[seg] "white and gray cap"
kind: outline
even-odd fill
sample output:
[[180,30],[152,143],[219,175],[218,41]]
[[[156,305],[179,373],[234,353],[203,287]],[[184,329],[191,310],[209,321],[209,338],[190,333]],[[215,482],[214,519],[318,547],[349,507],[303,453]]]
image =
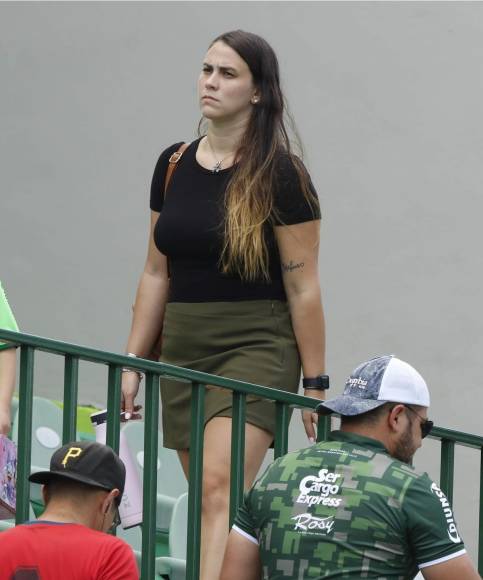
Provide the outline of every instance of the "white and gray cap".
[[425,407],[430,407],[430,397],[426,383],[420,374],[410,365],[392,355],[384,355],[372,359],[359,365],[347,379],[343,395],[323,402],[316,409],[319,414],[326,414],[335,413],[345,416],[355,416],[373,410],[387,402],[393,402],[409,404]]

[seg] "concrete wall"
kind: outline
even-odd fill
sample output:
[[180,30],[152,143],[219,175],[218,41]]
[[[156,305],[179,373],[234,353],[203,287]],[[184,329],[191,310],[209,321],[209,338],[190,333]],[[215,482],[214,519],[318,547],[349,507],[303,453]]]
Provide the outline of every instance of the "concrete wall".
[[[208,41],[224,30],[240,27],[266,36],[279,55],[285,89],[306,148],[306,159],[323,204],[321,274],[327,319],[328,363],[334,394],[340,392],[350,369],[373,355],[391,352],[413,364],[427,380],[433,395],[431,414],[438,424],[482,434],[480,360],[483,343],[483,318],[480,311],[482,272],[481,195],[483,140],[483,5],[479,3],[289,2],[37,3],[0,3],[0,275],[23,331],[122,352],[129,327],[131,305],[147,247],[149,181],[159,152],[174,141],[193,139],[197,122],[196,79]],[[475,553],[478,455],[465,450],[457,455],[457,497],[455,504],[463,535]],[[61,397],[62,361],[39,355],[36,374],[41,394]],[[106,372],[81,366],[81,400],[104,404]],[[438,476],[438,447],[430,443],[420,454],[417,465]],[[306,445],[298,416],[292,423],[292,446]]]

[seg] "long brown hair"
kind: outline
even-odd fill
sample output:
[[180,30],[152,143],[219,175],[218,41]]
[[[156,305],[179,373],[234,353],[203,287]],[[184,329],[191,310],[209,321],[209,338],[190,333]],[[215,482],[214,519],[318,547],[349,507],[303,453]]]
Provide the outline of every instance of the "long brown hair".
[[223,34],[214,39],[210,46],[221,41],[237,52],[249,67],[260,96],[259,101],[252,108],[252,113],[236,154],[237,163],[225,193],[224,244],[220,259],[221,272],[238,274],[242,279],[252,281],[258,279],[270,280],[268,247],[264,232],[266,225],[278,217],[274,203],[274,190],[276,186],[277,163],[282,155],[287,156],[296,170],[302,191],[312,208],[316,208],[316,200],[310,186],[310,179],[300,158],[292,153],[285,119],[290,123],[301,155],[302,149],[293,121],[287,111],[285,99],[281,89],[278,60],[274,51],[267,41],[258,35],[240,30],[235,30]]

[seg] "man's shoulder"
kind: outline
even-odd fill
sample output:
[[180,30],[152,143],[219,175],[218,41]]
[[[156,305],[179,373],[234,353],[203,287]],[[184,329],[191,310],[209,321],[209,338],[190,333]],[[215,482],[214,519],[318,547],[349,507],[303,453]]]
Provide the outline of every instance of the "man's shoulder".
[[372,464],[374,473],[381,477],[397,473],[397,478],[415,480],[422,478],[429,479],[428,475],[417,470],[411,465],[391,456],[389,453],[379,441],[363,437],[350,441],[329,440],[314,446],[314,450],[326,456],[340,457],[340,461],[347,464],[362,462],[366,462]]
[[44,522],[41,520],[31,522],[27,522],[13,527],[0,533],[0,542],[10,540],[20,539],[34,532],[36,539],[44,535],[47,537],[59,536],[63,538],[67,541],[70,539],[77,544],[80,541],[84,543],[91,544],[101,549],[109,548],[113,550],[126,549],[131,550],[130,546],[123,540],[109,534],[95,530],[80,524],[76,524],[52,522]]
[[102,558],[105,576],[102,578],[130,580],[139,578],[137,567],[134,554],[132,547],[120,538],[106,533],[88,529],[93,533],[92,537],[95,541],[93,543],[99,551]]
[[422,489],[429,488],[432,482],[427,473],[421,472],[411,465],[395,458],[391,456],[386,452],[374,450],[367,450],[367,454],[364,454],[364,449],[362,445],[360,449],[355,448],[351,451],[355,464],[365,456],[367,460],[367,468],[363,469],[366,475],[373,480],[377,480],[382,487],[378,487],[377,493],[381,492],[383,486],[393,490],[398,494],[402,501],[408,490],[417,487]]
[[16,526],[6,529],[2,530],[0,533],[0,544],[10,541],[22,534],[23,533],[18,531],[21,526]]
[[414,476],[407,489],[406,495],[411,496],[416,502],[419,498],[425,506],[428,497],[433,498],[435,504],[447,502],[446,495],[430,476],[427,472],[420,472],[416,470],[413,470]]
[[301,467],[308,466],[319,460],[316,453],[314,453],[315,446],[309,446],[311,447],[304,448],[290,452],[274,460],[267,468],[264,475],[269,475],[275,472],[282,471],[288,474]]
[[107,533],[95,530],[81,526],[84,528],[84,532],[85,536],[91,540],[94,544],[100,547],[101,545],[105,548],[113,551],[126,550],[132,553],[132,549],[129,544],[122,539]]
[[351,477],[355,477],[365,482],[368,490],[372,490],[378,494],[382,491],[397,497],[402,500],[408,489],[431,493],[432,481],[426,473],[421,473],[412,466],[390,456],[381,445],[366,446],[362,443],[350,443],[334,440],[328,440],[312,446],[288,453],[273,462],[258,481],[256,486],[258,491],[286,491],[297,484],[298,480],[312,470],[318,471],[323,467],[329,470],[340,471],[340,475],[351,473]]

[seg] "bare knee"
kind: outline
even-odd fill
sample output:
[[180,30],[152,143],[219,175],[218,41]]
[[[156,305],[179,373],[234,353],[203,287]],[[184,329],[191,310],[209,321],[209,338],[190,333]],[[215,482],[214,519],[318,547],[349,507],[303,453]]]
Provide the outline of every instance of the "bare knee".
[[229,473],[225,473],[218,468],[212,469],[205,467],[203,475],[203,511],[211,513],[223,512],[227,510],[229,505]]

